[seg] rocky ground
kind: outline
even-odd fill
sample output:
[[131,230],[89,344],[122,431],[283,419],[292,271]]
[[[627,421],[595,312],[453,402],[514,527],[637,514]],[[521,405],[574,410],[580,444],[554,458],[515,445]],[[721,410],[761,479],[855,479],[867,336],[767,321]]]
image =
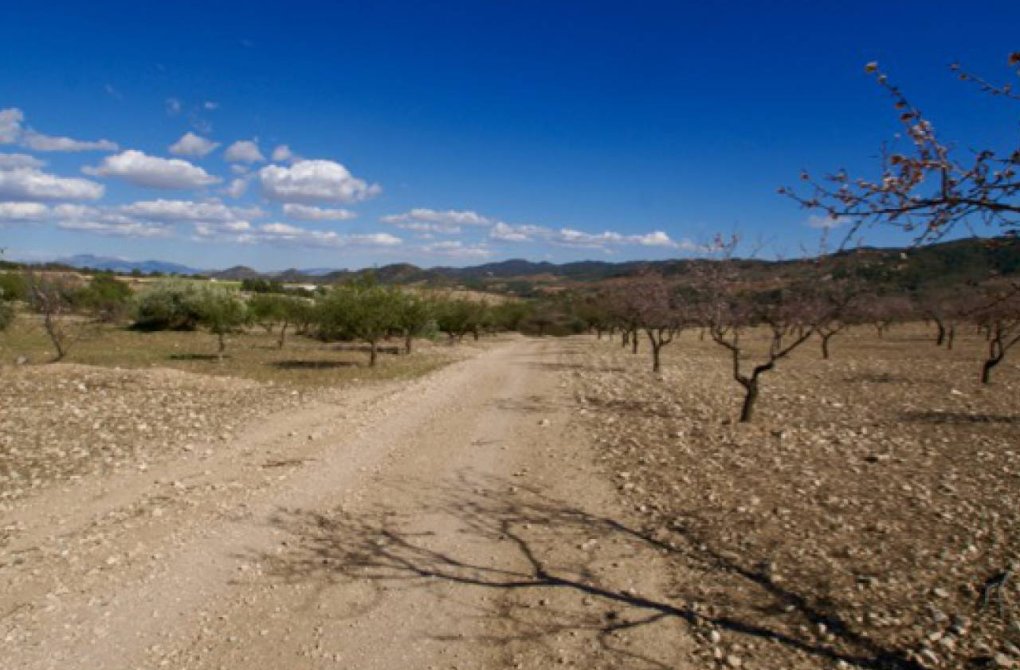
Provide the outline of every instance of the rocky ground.
[[742,394],[721,351],[691,333],[667,350],[667,363],[661,376],[650,373],[648,354],[634,356],[609,343],[575,347],[571,374],[580,412],[608,476],[614,478],[620,493],[646,518],[646,529],[675,554],[675,593],[708,623],[701,638],[703,660],[736,667],[1020,667],[1020,580],[1014,572],[1000,588],[995,584],[1020,558],[1020,375],[1016,363],[1001,365],[993,387],[976,384],[981,341],[962,343],[954,353],[934,348],[921,328],[902,329],[880,341],[869,331],[848,334],[833,342],[833,360],[823,362],[812,345],[767,375],[757,417],[751,425],[733,423]]
[[487,340],[452,348],[461,360],[423,376],[314,388],[161,369],[122,370],[66,364],[2,368],[0,420],[0,658],[18,668],[186,667],[191,668],[453,668],[896,668],[1020,667],[1017,574],[999,580],[1020,557],[1019,366],[1004,362],[989,388],[975,383],[982,341],[962,337],[953,353],[934,348],[920,327],[898,329],[881,340],[864,330],[834,340],[832,361],[820,361],[815,342],[766,376],[757,415],[750,426],[734,422],[741,397],[723,352],[689,332],[665,351],[663,373],[653,375],[644,342],[637,356],[593,337]]
[[183,451],[205,450],[217,442],[230,440],[234,431],[259,414],[301,404],[302,393],[280,386],[161,369],[151,370],[121,370],[79,365],[40,365],[4,367],[0,387],[0,511],[9,510],[18,499],[47,485],[73,480],[89,474],[110,474],[128,467],[144,470],[155,460],[167,459]]

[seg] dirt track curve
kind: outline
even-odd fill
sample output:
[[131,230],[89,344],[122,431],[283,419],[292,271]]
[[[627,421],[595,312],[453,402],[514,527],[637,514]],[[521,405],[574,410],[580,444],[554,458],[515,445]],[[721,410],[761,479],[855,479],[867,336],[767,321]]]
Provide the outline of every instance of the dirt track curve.
[[573,343],[569,341],[516,339],[414,381],[368,386],[351,392],[340,402],[318,404],[265,419],[222,448],[128,475],[86,481],[36,497],[0,519],[0,527],[18,528],[3,550],[11,559],[0,564],[0,665],[4,668],[302,668],[687,667],[691,641],[686,623],[669,612],[668,578],[655,545],[630,532],[627,513],[618,507],[617,493],[598,471],[582,433],[574,424],[577,410],[568,387]]

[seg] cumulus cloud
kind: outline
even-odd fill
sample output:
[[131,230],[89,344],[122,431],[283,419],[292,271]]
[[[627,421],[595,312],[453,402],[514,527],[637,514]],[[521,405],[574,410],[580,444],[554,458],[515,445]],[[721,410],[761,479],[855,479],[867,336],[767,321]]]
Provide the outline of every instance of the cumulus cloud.
[[223,180],[209,174],[201,168],[181,159],[167,159],[148,155],[138,150],[128,150],[116,155],[107,157],[99,166],[82,168],[85,173],[96,176],[116,177],[136,185],[154,188],[173,189],[199,188],[218,183]]
[[335,209],[304,205],[292,203],[287,203],[283,205],[283,213],[290,218],[309,221],[344,221],[353,219],[358,216],[355,212],[345,209]]
[[18,143],[35,151],[50,152],[62,151],[67,152],[94,151],[116,151],[118,147],[117,143],[104,139],[93,141],[83,141],[65,137],[45,135],[27,127],[23,127],[24,117],[22,110],[15,108],[0,109],[0,144],[9,144]]
[[81,178],[66,178],[53,175],[32,167],[24,167],[0,171],[0,199],[22,201],[79,200],[95,200],[102,197],[105,189],[101,184]]
[[0,202],[0,222],[13,222],[36,221],[44,220],[49,215],[49,209],[45,204],[32,202]]
[[231,207],[218,200],[201,201],[156,199],[147,201],[139,201],[118,207],[116,211],[128,216],[152,221],[173,222],[183,221],[188,222],[232,222],[243,221],[264,216],[264,212],[257,207],[247,208]]
[[263,162],[265,159],[260,150],[256,141],[250,140],[239,140],[230,145],[223,154],[226,161],[234,163],[250,163]]
[[288,162],[300,159],[296,154],[294,154],[288,145],[282,144],[274,148],[271,157],[274,162]]
[[0,144],[11,144],[17,142],[21,134],[22,130],[21,125],[24,119],[24,114],[19,108],[8,108],[6,109],[0,109]]
[[192,132],[188,131],[176,142],[169,147],[170,153],[177,155],[196,157],[203,157],[207,155],[217,148],[220,144],[198,135]]
[[9,154],[5,153],[0,153],[0,170],[19,168],[40,168],[45,165],[44,161],[26,154],[14,153]]
[[227,194],[235,199],[243,196],[247,189],[248,185],[248,181],[243,178],[235,178],[230,182],[229,186],[225,189]]
[[262,191],[268,198],[280,201],[312,203],[317,202],[351,203],[361,201],[374,196],[381,192],[381,187],[375,184],[369,185],[363,180],[354,177],[342,164],[327,160],[299,160],[289,167],[273,165],[263,167],[258,173]]
[[45,135],[32,130],[28,130],[22,133],[21,144],[36,151],[49,152],[113,151],[117,151],[119,147],[116,143],[105,139],[94,141],[83,141],[65,137]]

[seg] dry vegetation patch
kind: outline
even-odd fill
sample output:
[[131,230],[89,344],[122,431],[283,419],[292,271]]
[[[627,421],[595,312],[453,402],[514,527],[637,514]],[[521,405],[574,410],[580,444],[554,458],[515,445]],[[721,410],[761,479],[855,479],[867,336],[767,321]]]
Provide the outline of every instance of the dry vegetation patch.
[[649,532],[673,548],[677,598],[716,623],[703,631],[705,660],[741,662],[744,667],[1010,667],[1020,661],[1020,618],[1016,575],[1000,589],[994,583],[1020,554],[1020,370],[1012,363],[989,388],[977,383],[983,339],[961,337],[952,353],[932,346],[929,330],[909,325],[878,339],[871,330],[857,329],[833,341],[833,359],[821,362],[817,346],[806,346],[764,379],[760,409],[755,424],[735,424],[741,393],[719,348],[689,332],[665,351],[662,375],[648,373],[648,352],[634,356],[604,341],[577,343],[571,367],[582,419],[596,439],[600,456],[623,496],[647,516]]

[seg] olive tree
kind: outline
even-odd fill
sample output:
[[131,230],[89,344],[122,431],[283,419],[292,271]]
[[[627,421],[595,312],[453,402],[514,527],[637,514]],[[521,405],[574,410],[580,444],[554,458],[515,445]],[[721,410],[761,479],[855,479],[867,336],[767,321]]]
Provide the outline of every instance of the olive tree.
[[354,283],[337,287],[320,300],[317,310],[320,337],[327,340],[358,340],[368,344],[370,351],[369,366],[374,367],[377,361],[378,343],[399,326],[397,317],[401,300],[400,294],[395,290],[369,283]]
[[277,339],[277,347],[282,349],[285,345],[288,327],[295,324],[301,324],[302,320],[306,318],[306,313],[310,308],[310,301],[305,299],[281,294],[269,293],[257,293],[248,300],[248,308],[250,316],[253,321],[262,325],[271,332],[274,325],[279,325],[279,331]]
[[240,331],[250,321],[247,308],[237,291],[226,287],[210,284],[201,287],[194,296],[194,310],[199,324],[217,336],[218,345],[217,354],[218,358],[221,362],[226,348],[226,335]]
[[404,292],[397,295],[395,302],[395,325],[404,338],[404,348],[405,354],[412,354],[413,338],[429,334],[430,330],[434,333],[435,327],[435,303],[426,297],[408,292]]

